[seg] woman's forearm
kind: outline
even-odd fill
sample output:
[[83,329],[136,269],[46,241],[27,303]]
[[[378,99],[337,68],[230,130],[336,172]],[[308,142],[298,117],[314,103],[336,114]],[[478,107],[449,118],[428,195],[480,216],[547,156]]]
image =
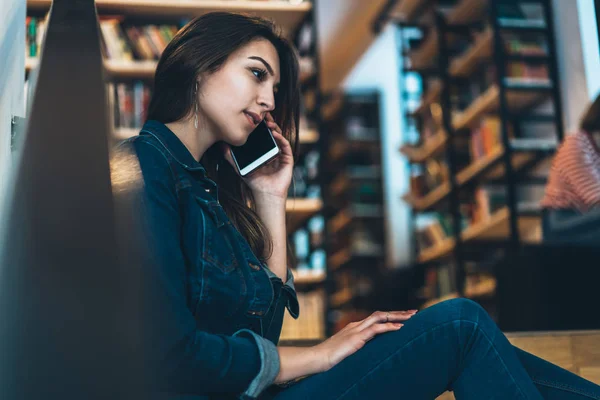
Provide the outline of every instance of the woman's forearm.
[[280,359],[280,371],[274,382],[276,384],[296,379],[297,378],[321,372],[325,370],[325,362],[319,354],[316,347],[278,347]]
[[287,279],[287,243],[286,220],[286,199],[268,195],[255,195],[256,211],[270,233],[273,244],[272,255],[266,260],[268,266],[271,271],[281,278],[284,283]]

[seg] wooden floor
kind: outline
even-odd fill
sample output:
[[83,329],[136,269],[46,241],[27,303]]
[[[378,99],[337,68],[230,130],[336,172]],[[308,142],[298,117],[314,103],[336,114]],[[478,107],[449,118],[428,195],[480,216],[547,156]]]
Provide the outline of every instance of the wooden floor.
[[[575,373],[595,383],[600,384],[600,331],[576,331],[570,332],[518,333],[506,334],[513,345]],[[448,400],[455,399],[451,392],[446,392],[437,400]]]

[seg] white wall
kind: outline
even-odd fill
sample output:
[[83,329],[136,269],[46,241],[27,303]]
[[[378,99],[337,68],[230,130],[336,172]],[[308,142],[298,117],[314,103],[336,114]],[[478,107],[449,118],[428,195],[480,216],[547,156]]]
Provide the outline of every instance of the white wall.
[[576,130],[580,119],[589,104],[590,100],[600,89],[600,60],[593,0],[553,0],[559,73],[563,103],[565,126],[567,133]]
[[406,266],[410,261],[410,250],[409,209],[400,198],[408,189],[408,167],[405,161],[400,157],[399,149],[402,142],[403,121],[401,117],[400,90],[399,75],[400,69],[396,39],[396,28],[390,25],[381,34],[360,60],[344,81],[343,87],[348,90],[377,89],[381,94],[382,160],[384,175],[387,243],[387,265],[391,267]]
[[25,30],[26,0],[0,0],[0,7],[0,63],[0,207],[3,203],[11,170],[11,154],[10,150],[11,138],[11,115],[24,117],[25,111],[23,101],[25,55],[24,57],[25,41]]
[[594,0],[578,0],[579,21],[584,60],[585,74],[589,99],[594,99],[600,92],[600,47],[597,28],[598,29],[594,4]]

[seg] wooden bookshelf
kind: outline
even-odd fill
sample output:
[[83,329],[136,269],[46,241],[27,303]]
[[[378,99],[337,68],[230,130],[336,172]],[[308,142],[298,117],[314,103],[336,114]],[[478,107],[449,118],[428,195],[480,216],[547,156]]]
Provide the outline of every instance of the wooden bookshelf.
[[[462,232],[461,237],[464,242],[476,240],[495,240],[508,238],[510,234],[510,215],[508,207],[503,207],[492,214],[486,221],[470,226]],[[530,243],[539,243],[541,240],[541,217],[537,216],[521,215],[518,219],[518,230],[523,242]]]
[[293,271],[294,275],[294,284],[299,285],[305,285],[316,284],[324,282],[326,280],[326,276],[324,273],[320,274],[305,274],[307,275],[302,274],[298,275],[297,272]]
[[352,253],[350,249],[342,249],[332,255],[328,258],[328,264],[331,271],[338,269],[352,259]]
[[354,259],[360,259],[364,260],[372,258],[376,258],[380,257],[384,255],[383,251],[379,249],[370,251],[364,251],[354,250],[350,248],[345,248],[335,253],[328,258],[328,263],[330,271],[334,271],[343,267],[347,264]]
[[321,211],[323,207],[323,203],[321,199],[310,199],[295,198],[286,200],[286,211],[289,215],[288,222],[288,232],[293,232],[305,221]]
[[479,21],[485,14],[488,5],[486,1],[476,0],[462,0],[456,5],[448,15],[447,19],[449,24],[466,24]]
[[482,61],[489,59],[493,54],[493,31],[489,29],[476,38],[474,44],[459,57],[452,61],[449,70],[449,75],[456,77],[468,77]]
[[431,0],[404,0],[397,2],[397,5],[391,10],[390,14],[390,18],[397,21],[404,22],[408,22],[412,21],[417,18],[416,14],[418,10],[429,2]]
[[309,144],[316,143],[319,139],[319,132],[315,129],[300,129],[299,134],[298,140],[300,144]]
[[[504,147],[498,146],[495,150],[470,164],[459,172],[456,177],[456,182],[460,185],[465,185],[480,175],[482,171],[486,170],[496,163],[496,166],[491,168],[489,172],[486,173],[486,178],[490,179],[504,176],[505,172],[504,165],[500,165],[499,160],[500,162],[505,153]],[[519,170],[530,161],[534,159],[535,155],[533,152],[520,153],[514,153],[512,157],[512,165],[515,171]]]
[[[466,104],[440,95],[436,100],[445,111],[460,109],[449,116],[450,124],[445,127],[453,145],[430,131],[429,125],[415,126],[421,138],[418,146],[403,146],[401,151],[412,165],[426,162],[445,148],[448,153],[449,170],[454,171],[452,191],[447,183],[403,196],[413,207],[413,231],[419,229],[419,218],[423,212],[437,211],[455,227],[464,223],[461,211],[465,195],[485,184],[493,184],[491,203],[500,196],[495,187],[517,198],[502,205],[490,204],[492,212],[484,216],[485,206],[474,220],[459,232],[443,236],[436,232],[422,232],[432,247],[424,248],[421,240],[415,261],[431,275],[438,275],[443,282],[438,292],[432,287],[414,288],[426,307],[459,296],[480,300],[496,316],[514,315],[513,304],[499,303],[495,293],[501,289],[492,273],[489,279],[473,277],[459,293],[455,284],[466,275],[487,271],[487,266],[511,260],[516,263],[527,262],[518,251],[521,244],[535,250],[541,239],[541,217],[538,206],[540,191],[519,190],[525,184],[542,190],[544,182],[535,167],[549,159],[563,136],[562,108],[555,55],[555,33],[543,19],[553,19],[551,5],[542,2],[523,14],[536,15],[529,20],[507,17],[499,1],[457,0],[449,3],[440,18],[418,20],[417,29],[426,35],[421,43],[403,41],[401,51],[410,57],[402,71],[420,74],[422,80],[441,79],[442,87],[460,91],[466,85],[479,92]],[[415,118],[427,113],[435,91],[434,87],[423,91],[421,105],[405,117]],[[492,114],[507,127],[518,122],[521,126],[497,132],[497,126],[484,120]],[[504,34],[506,26],[533,35],[514,40]],[[507,63],[535,63],[537,68],[503,68]],[[439,7],[438,2],[432,2],[417,13],[427,16]],[[466,260],[456,251],[459,241],[470,252]],[[509,280],[517,284],[521,279],[517,268],[510,272]],[[466,27],[478,28],[479,32],[466,36]],[[493,254],[486,251],[488,246],[504,250]],[[516,0],[515,7],[529,4],[529,0]],[[400,25],[412,35],[413,25]],[[470,41],[463,50],[457,48],[464,40]],[[482,74],[487,69],[493,69],[497,74]],[[519,75],[541,76],[543,78],[526,78]],[[496,39],[500,39],[500,47],[496,53]],[[435,297],[439,294],[446,295],[432,300],[432,288]],[[471,161],[467,160],[466,150],[470,150]],[[417,94],[407,89],[407,97]],[[390,11],[382,7],[382,15]],[[493,141],[498,147],[490,148]]]
[[411,68],[417,70],[426,69],[434,65],[436,58],[436,53],[438,52],[439,44],[438,34],[436,30],[431,30],[426,38],[420,47],[411,52],[409,56]]
[[[485,12],[487,6],[487,2],[479,0],[462,0],[448,13],[447,20],[449,24],[466,24],[481,19]],[[427,38],[419,48],[412,52],[410,56],[411,66],[416,69],[424,69],[432,65],[436,58],[436,54],[439,50],[439,38],[436,30],[433,28]]]
[[427,91],[424,95],[421,103],[417,109],[411,114],[416,115],[420,115],[424,113],[429,109],[430,105],[438,101],[441,95],[442,90],[442,86],[441,81],[437,80],[432,83]]
[[344,288],[336,293],[332,294],[330,298],[330,307],[334,308],[338,308],[341,307],[351,301],[353,297],[353,294],[350,288]]
[[330,234],[334,234],[338,233],[348,226],[353,220],[363,218],[383,218],[383,211],[380,205],[372,205],[360,204],[358,205],[352,205],[339,212],[328,221],[328,230]]
[[400,152],[406,156],[412,163],[421,163],[434,156],[439,154],[446,144],[448,139],[446,132],[444,130],[440,129],[435,135],[425,141],[421,146],[417,147],[409,145],[405,145],[400,148]]
[[[97,11],[101,14],[117,14],[163,18],[173,18],[193,16],[199,16],[210,12],[219,11],[239,12],[259,15],[273,20],[288,33],[293,32],[312,9],[312,3],[308,1],[296,4],[283,1],[217,0],[173,0],[169,1],[153,0],[96,0]],[[27,0],[27,7],[31,10],[49,10],[52,0]]]
[[[510,234],[510,217],[508,207],[503,207],[495,212],[486,220],[468,227],[461,233],[461,238],[463,242],[479,240],[499,240],[508,238]],[[541,242],[541,218],[536,216],[527,216],[523,215],[518,217],[518,225],[519,233],[523,241],[531,244]],[[418,262],[423,263],[435,261],[451,255],[455,247],[455,240],[452,238],[448,238],[443,241],[435,245],[420,252],[418,256]]]
[[422,250],[418,256],[417,259],[419,263],[427,263],[433,261],[438,260],[451,254],[455,247],[455,238],[447,238],[439,243],[429,248]]
[[[463,186],[478,178],[485,170],[485,179],[495,179],[504,176],[506,172],[505,167],[501,162],[505,152],[504,147],[499,146],[488,154],[470,164],[457,173],[456,177],[456,181],[459,186]],[[407,202],[416,210],[423,211],[432,207],[449,195],[451,190],[449,183],[444,183],[431,191],[425,196],[418,198],[409,193],[403,196],[402,199]],[[512,159],[512,163],[513,169],[517,172],[534,160],[539,155],[535,154],[540,150],[550,149],[557,146],[556,142],[544,139],[526,141],[531,145],[538,143],[538,146],[532,146],[530,151],[521,150],[513,152]],[[520,139],[516,139],[511,141],[512,148],[519,148]]]
[[[496,279],[492,278],[487,278],[465,290],[464,298],[477,299],[489,297],[494,295],[496,290],[497,283]],[[444,301],[458,298],[462,297],[456,292],[452,292],[444,296],[432,299],[424,303],[421,307],[422,309],[427,308]]]
[[[154,78],[155,73],[158,62],[153,60],[128,61],[105,59],[104,64],[105,70],[110,78],[133,79],[142,79],[149,80]],[[25,68],[28,73],[29,72],[36,67],[38,62],[37,58],[26,57]],[[300,82],[307,82],[314,74],[312,71],[300,70]]]
[[[500,88],[496,85],[492,85],[480,96],[474,100],[466,110],[453,118],[453,128],[456,130],[466,129],[478,122],[480,117],[487,113],[495,111],[499,108],[500,96]],[[520,110],[529,108],[537,103],[549,94],[545,93],[524,91],[508,91],[507,93],[507,103],[511,108]]]
[[486,298],[494,296],[496,292],[497,282],[495,278],[491,277],[487,277],[476,283],[471,286],[466,286],[464,292],[464,297],[471,299],[479,299]]
[[105,69],[109,76],[115,78],[145,79],[153,79],[158,61],[125,61],[106,59],[104,62]]
[[416,197],[409,193],[403,196],[402,199],[407,202],[416,210],[421,211],[429,209],[449,195],[451,190],[449,182],[446,182],[431,191],[426,195],[422,197]]

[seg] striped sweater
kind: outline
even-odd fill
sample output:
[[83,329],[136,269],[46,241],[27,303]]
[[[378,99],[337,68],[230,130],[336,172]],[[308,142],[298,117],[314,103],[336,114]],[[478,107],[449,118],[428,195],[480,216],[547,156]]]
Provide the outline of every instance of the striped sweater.
[[600,151],[597,144],[592,136],[585,132],[581,131],[567,136],[557,153],[553,161],[544,197],[541,202],[542,207],[553,209],[573,209],[585,212],[596,206],[600,206]]

